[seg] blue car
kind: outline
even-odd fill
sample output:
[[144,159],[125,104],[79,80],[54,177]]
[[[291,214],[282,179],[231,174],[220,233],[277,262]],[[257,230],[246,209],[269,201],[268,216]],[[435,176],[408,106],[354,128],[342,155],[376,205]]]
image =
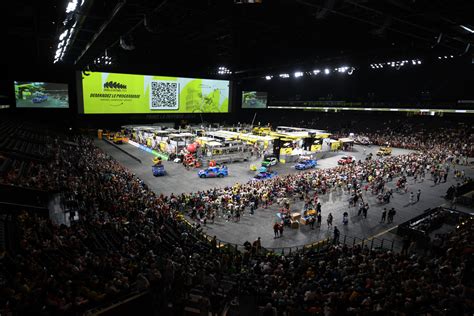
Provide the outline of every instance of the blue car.
[[306,160],[303,160],[299,162],[295,165],[295,169],[300,170],[305,170],[310,169],[316,167],[317,163],[316,160],[310,159]]
[[159,176],[164,176],[166,172],[165,171],[164,165],[160,164],[158,165],[153,165],[152,168],[153,175],[156,177]]
[[221,178],[227,176],[228,176],[228,171],[227,167],[223,166],[224,167],[210,167],[206,169],[201,170],[198,172],[198,176],[201,178],[210,178],[217,177]]
[[252,180],[258,181],[263,180],[270,179],[276,176],[277,174],[277,172],[271,171],[273,172],[266,171],[268,172],[260,172],[256,175],[254,177]]
[[33,103],[40,103],[44,102],[48,99],[47,95],[39,95],[35,96],[32,100]]

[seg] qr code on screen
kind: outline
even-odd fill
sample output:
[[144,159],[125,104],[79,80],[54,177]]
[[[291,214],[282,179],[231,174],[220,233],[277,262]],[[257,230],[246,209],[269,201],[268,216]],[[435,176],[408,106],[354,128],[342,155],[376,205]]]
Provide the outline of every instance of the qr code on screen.
[[179,109],[179,85],[177,82],[155,81],[151,81],[150,98],[150,110],[156,110]]

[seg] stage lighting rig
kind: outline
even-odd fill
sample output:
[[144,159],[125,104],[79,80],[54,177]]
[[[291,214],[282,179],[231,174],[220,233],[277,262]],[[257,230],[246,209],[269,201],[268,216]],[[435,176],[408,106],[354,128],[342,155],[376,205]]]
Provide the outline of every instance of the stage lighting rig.
[[113,60],[111,56],[110,57],[106,49],[105,54],[94,59],[93,63],[97,66],[107,66],[111,65]]
[[299,71],[298,71],[294,73],[294,77],[297,78],[302,77],[303,76],[303,72]]
[[74,13],[80,9],[84,2],[84,0],[70,0],[66,7],[66,16],[62,24],[63,27],[59,36],[57,45],[53,61],[53,64],[63,60],[66,50],[69,48],[70,40],[72,36],[76,30],[77,21],[77,17]]
[[220,75],[228,75],[232,74],[232,70],[231,72],[227,67],[223,66],[219,66],[221,67],[218,67],[218,69],[217,73]]

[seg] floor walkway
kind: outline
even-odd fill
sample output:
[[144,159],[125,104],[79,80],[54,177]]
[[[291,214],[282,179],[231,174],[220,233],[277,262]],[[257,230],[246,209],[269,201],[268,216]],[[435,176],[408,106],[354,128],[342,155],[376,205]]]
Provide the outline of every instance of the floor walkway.
[[[370,207],[367,218],[357,215],[358,208],[350,208],[348,203],[349,195],[341,192],[333,192],[320,197],[322,208],[322,227],[311,230],[309,226],[302,226],[298,229],[285,228],[283,237],[274,239],[273,226],[279,206],[274,205],[267,209],[258,209],[253,217],[245,213],[239,223],[229,222],[222,218],[217,218],[214,224],[208,224],[205,230],[211,236],[216,235],[218,239],[231,243],[242,244],[246,240],[251,242],[261,237],[263,246],[271,248],[291,247],[305,244],[332,237],[333,228],[328,229],[326,222],[328,214],[332,213],[334,218],[333,225],[338,227],[341,233],[341,237],[345,235],[362,239],[375,236],[391,239],[397,225],[410,219],[422,213],[426,209],[436,207],[446,203],[444,196],[449,186],[457,183],[451,173],[447,182],[436,185],[427,177],[423,183],[414,183],[412,178],[409,179],[409,192],[421,189],[422,193],[420,201],[409,205],[409,193],[394,193],[389,205],[382,205],[378,203],[376,197],[369,193],[364,194],[364,199],[369,202]],[[229,167],[236,173],[236,178],[227,177],[222,179],[200,179],[191,171],[186,171],[181,165],[166,161],[166,168],[172,175],[157,178],[151,177],[151,155],[132,146],[125,144],[123,148],[142,159],[143,164],[138,163],[120,151],[104,142],[96,142],[97,145],[107,152],[142,179],[157,193],[169,194],[171,192],[193,192],[206,189],[221,184],[220,186],[231,185],[236,182],[250,178],[247,168],[248,164],[233,164]],[[397,212],[393,224],[380,223],[381,213],[384,207],[390,208],[394,207]],[[318,161],[319,168],[328,168],[337,165],[337,160],[343,153],[338,153],[332,157]],[[468,177],[474,178],[474,168],[466,166],[461,166]],[[302,210],[304,204],[298,200],[291,204],[291,210]],[[349,214],[349,225],[342,225],[342,215],[346,210]],[[362,158],[363,149],[356,146],[355,151],[349,154]],[[288,166],[280,166],[281,174],[295,172]],[[367,153],[377,151],[377,146],[367,147]],[[402,154],[408,152],[401,149],[394,149],[394,154]],[[395,180],[387,186],[394,188]]]

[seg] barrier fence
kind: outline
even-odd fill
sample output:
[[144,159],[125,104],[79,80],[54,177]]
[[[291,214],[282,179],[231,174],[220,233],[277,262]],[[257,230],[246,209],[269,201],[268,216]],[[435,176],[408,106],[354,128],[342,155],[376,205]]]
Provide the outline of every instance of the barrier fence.
[[[332,238],[326,238],[311,243],[293,246],[283,247],[262,247],[266,252],[270,252],[276,254],[286,255],[301,251],[303,252],[310,251],[315,251],[319,252],[332,245],[345,245],[349,247],[362,246],[360,247],[369,249],[370,251],[375,250],[400,251],[401,249],[395,245],[394,240],[374,237],[364,238],[356,237],[354,236],[342,235],[337,242]],[[224,241],[216,238],[216,245],[218,249],[227,248],[241,251],[245,249],[244,245]],[[212,237],[201,231],[202,232],[198,232],[205,241],[212,242]]]

